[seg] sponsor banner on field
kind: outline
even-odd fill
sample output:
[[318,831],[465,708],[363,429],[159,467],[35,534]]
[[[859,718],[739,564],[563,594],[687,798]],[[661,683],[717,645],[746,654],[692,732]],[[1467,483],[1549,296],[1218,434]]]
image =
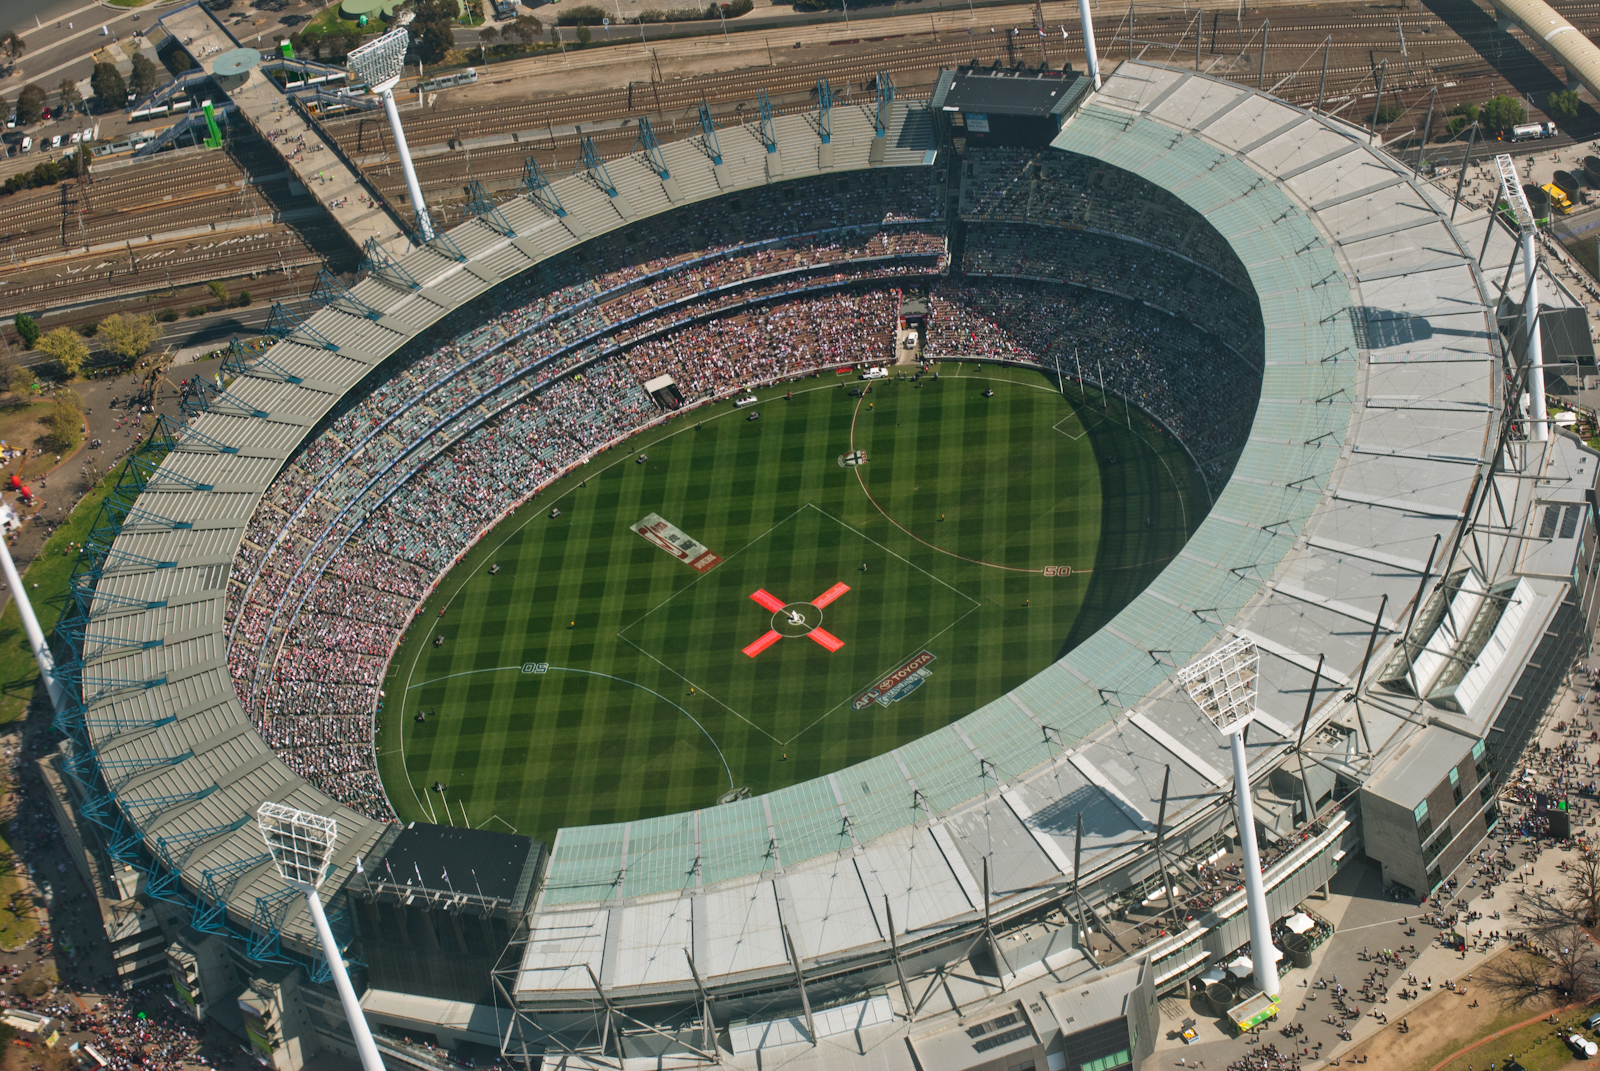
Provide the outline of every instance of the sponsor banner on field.
[[921,686],[932,673],[927,667],[937,657],[924,650],[911,658],[907,662],[856,697],[852,703],[852,708],[858,712],[875,703],[885,707],[906,697]]
[[633,526],[634,531],[649,542],[703,574],[722,561],[718,555],[657,514],[651,513]]

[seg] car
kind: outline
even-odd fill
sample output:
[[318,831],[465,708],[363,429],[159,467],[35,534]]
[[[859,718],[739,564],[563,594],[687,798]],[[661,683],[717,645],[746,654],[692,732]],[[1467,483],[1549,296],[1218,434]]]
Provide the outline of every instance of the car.
[[72,146],[78,146],[83,138],[80,132],[75,131],[70,134],[68,141],[68,144]]
[[63,140],[62,135],[57,134],[51,137],[49,149],[56,150],[60,148]]
[[22,154],[27,154],[31,152],[33,148],[33,138],[26,136],[22,139],[21,150]]
[[917,341],[915,334],[909,334],[903,337],[902,344],[903,348],[908,349],[916,349]]
[[861,375],[860,378],[867,381],[883,379],[888,379],[889,375],[886,369],[879,367],[867,368]]
[[87,127],[81,131],[81,141],[86,144],[92,141],[94,136],[94,132],[93,128]]
[[41,121],[47,121],[51,119],[53,114],[50,108],[47,107],[41,110]]

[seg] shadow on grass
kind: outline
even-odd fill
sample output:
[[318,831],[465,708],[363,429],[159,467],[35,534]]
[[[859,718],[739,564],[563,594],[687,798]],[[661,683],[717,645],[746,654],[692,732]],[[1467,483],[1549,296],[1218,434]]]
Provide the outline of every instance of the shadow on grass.
[[1165,431],[1137,412],[1129,414],[1120,400],[1091,391],[1074,398],[1069,391],[1067,396],[1089,434],[1101,479],[1101,531],[1090,583],[1072,628],[1056,654],[1063,657],[1107,624],[1159,574],[1185,544],[1211,508],[1204,484],[1186,452]]

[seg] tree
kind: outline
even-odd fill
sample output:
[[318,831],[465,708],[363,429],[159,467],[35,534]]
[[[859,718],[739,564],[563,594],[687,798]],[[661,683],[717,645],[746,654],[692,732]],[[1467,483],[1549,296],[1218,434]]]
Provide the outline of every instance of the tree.
[[161,70],[141,51],[133,54],[132,61],[132,69],[130,81],[130,88],[137,96],[143,98],[161,85]]
[[1403,114],[1401,106],[1393,102],[1385,102],[1376,107],[1376,118],[1379,125],[1391,124]]
[[499,37],[498,29],[491,25],[486,25],[480,29],[480,40],[485,47],[492,46]]
[[41,87],[30,83],[23,88],[18,96],[17,109],[18,121],[20,125],[32,124],[39,121],[47,100],[45,92]]
[[22,367],[13,354],[8,351],[0,351],[0,391],[8,392],[15,390],[20,386],[31,380],[31,375]]
[[63,108],[69,111],[76,110],[82,103],[82,96],[75,82],[69,78],[63,78],[58,87],[59,98]]
[[159,336],[159,329],[151,317],[133,314],[113,314],[100,321],[98,333],[113,354],[125,360],[131,360],[143,355]]
[[1594,926],[1600,919],[1600,856],[1591,851],[1584,853],[1577,859],[1570,862],[1568,868],[1568,892],[1573,901],[1573,914],[1582,920],[1586,926]]
[[88,345],[78,333],[68,328],[62,327],[53,330],[38,340],[36,348],[57,362],[65,378],[71,380],[78,376],[89,353]]
[[71,388],[62,388],[57,393],[47,423],[49,445],[64,455],[78,444],[83,425],[81,399]]
[[228,292],[225,284],[220,281],[213,280],[207,284],[208,289],[214,299],[223,304],[226,304],[228,300]]
[[453,28],[446,24],[432,23],[423,24],[419,30],[415,21],[411,27],[416,31],[413,36],[413,49],[418,58],[423,62],[430,65],[442,62],[450,49],[454,47]]
[[587,24],[579,24],[575,29],[576,39],[579,47],[586,47],[592,41],[592,33]]
[[248,290],[242,289],[238,293],[234,303],[238,307],[247,307],[252,303],[252,298]]
[[1579,107],[1579,97],[1576,91],[1567,90],[1554,92],[1549,95],[1545,110],[1551,119],[1558,122],[1565,122],[1577,118]]
[[1481,114],[1483,123],[1488,130],[1497,131],[1505,131],[1525,121],[1527,117],[1526,111],[1516,98],[1501,95],[1493,98],[1484,104]]
[[27,47],[23,38],[13,31],[0,36],[0,49],[3,49],[8,60],[14,62],[21,57]]
[[414,53],[427,65],[441,62],[448,51],[456,47],[453,29],[461,10],[457,0],[416,0],[415,17],[409,26]]
[[542,33],[542,24],[540,20],[531,16],[518,16],[508,29],[508,33],[514,35],[525,45],[531,45],[538,41]]
[[110,63],[96,63],[91,78],[91,87],[102,111],[120,107],[126,102],[126,84],[115,66]]
[[33,349],[40,336],[41,332],[34,320],[26,314],[18,314],[14,319],[14,326],[25,348]]
[[552,24],[549,29],[549,33],[552,45],[560,46],[561,42],[561,34],[557,25]]

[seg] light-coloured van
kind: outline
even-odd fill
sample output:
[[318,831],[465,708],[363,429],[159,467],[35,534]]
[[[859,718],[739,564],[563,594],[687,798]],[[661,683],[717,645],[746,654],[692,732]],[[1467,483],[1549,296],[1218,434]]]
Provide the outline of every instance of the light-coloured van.
[[21,153],[26,154],[31,152],[33,148],[33,139],[29,136],[25,136],[22,141]]

